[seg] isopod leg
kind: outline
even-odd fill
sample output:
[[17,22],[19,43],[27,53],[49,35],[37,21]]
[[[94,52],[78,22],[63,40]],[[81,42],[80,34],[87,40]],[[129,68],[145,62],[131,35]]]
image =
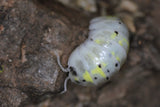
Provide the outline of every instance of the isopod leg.
[[65,80],[64,85],[64,90],[60,93],[62,94],[66,92],[67,90],[67,83],[70,78],[69,79],[69,75]]
[[68,70],[64,68],[61,64],[59,55],[56,51],[54,52],[57,58],[57,60],[58,64],[63,72],[68,72]]

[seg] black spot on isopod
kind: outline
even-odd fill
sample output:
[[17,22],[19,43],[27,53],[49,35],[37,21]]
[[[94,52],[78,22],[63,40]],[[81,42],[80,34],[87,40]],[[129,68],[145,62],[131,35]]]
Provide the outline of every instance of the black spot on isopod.
[[121,22],[118,23],[121,24]]
[[107,80],[109,80],[109,77],[106,77]]
[[86,80],[81,80],[84,82],[86,82]]
[[114,31],[117,35],[118,35],[118,31]]
[[108,70],[107,68],[107,72],[111,72]]
[[102,67],[100,63],[98,66],[100,69]]
[[98,77],[94,77],[95,81],[97,78]]
[[92,40],[94,39],[90,38],[91,41],[94,41]]
[[118,63],[117,64],[116,62],[115,67],[118,67]]
[[72,75],[77,76],[77,73],[73,67],[69,67],[70,71],[72,74]]

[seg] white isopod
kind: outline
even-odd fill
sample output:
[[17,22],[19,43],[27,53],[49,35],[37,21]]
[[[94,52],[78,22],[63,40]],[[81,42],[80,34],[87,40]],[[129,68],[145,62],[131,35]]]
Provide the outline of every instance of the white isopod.
[[67,86],[67,82],[69,79],[73,82],[84,86],[97,85],[101,84],[109,80],[112,75],[116,72],[120,70],[120,68],[124,63],[126,59],[128,51],[129,45],[129,35],[128,30],[126,27],[119,18],[113,17],[99,17],[95,18],[90,21],[89,30],[90,30],[88,39],[74,50],[70,56],[68,62],[68,68],[64,69],[60,62],[60,59],[58,53],[56,53],[58,63],[63,72],[69,72],[69,76],[66,79],[64,85],[64,90],[62,93],[66,91],[67,89],[66,84]]

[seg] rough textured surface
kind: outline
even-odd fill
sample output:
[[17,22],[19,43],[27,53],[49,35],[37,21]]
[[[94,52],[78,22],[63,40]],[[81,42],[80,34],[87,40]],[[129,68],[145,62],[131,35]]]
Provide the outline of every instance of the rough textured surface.
[[[123,16],[129,27],[131,32],[131,43],[127,61],[121,70],[119,74],[114,77],[113,81],[100,87],[91,88],[79,86],[69,82],[67,93],[61,95],[57,94],[63,89],[63,84],[66,74],[61,72],[57,65],[55,57],[53,53],[54,50],[58,50],[61,56],[63,65],[66,66],[68,57],[69,55],[75,47],[85,40],[88,31],[88,18],[73,9],[64,7],[64,6],[51,0],[39,0],[35,1],[27,0],[0,0],[0,67],[0,106],[4,107],[9,106],[23,106],[27,104],[27,107],[51,107],[56,105],[58,107],[98,107],[104,107],[108,106],[113,107],[121,106],[140,107],[146,106],[147,107],[159,107],[160,105],[159,101],[160,97],[160,72],[159,74],[160,68],[160,36],[159,28],[160,30],[159,11],[159,1],[145,0],[126,0],[122,0],[119,2],[116,0],[111,0],[109,3],[102,0],[99,0],[98,4],[103,7],[102,12],[107,11],[108,14]],[[126,2],[133,7],[131,8],[127,7],[123,7]],[[50,96],[53,96],[51,98],[41,103],[39,103]],[[34,102],[41,104],[31,104]],[[133,6],[136,5],[136,8]]]
[[[0,65],[2,69],[0,73],[0,106],[16,106],[34,102],[39,102],[45,98],[50,96],[54,96],[63,90],[63,84],[66,74],[62,73],[57,65],[56,56],[55,58],[54,51],[56,50],[59,52],[63,60],[62,62],[65,66],[67,63],[67,59],[69,55],[75,46],[79,44],[85,40],[87,32],[87,26],[88,22],[84,16],[73,10],[72,14],[69,13],[71,9],[65,7],[55,2],[50,1],[50,7],[45,7],[49,5],[42,1],[18,0],[20,1],[8,0],[10,1],[1,0],[0,9],[0,24],[1,28],[0,37]],[[82,19],[82,22],[76,21]],[[55,8],[49,8],[53,6]]]

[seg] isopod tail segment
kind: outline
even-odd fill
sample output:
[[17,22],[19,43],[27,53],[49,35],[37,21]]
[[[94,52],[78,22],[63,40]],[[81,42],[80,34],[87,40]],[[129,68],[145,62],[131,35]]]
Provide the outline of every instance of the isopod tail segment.
[[[58,51],[54,51],[55,54],[57,58],[57,62],[59,66],[63,72],[69,72],[68,68],[64,68],[61,63],[60,61],[60,57],[58,53],[56,52]],[[64,90],[60,93],[62,94],[66,92],[67,90],[67,83],[70,78],[68,77],[70,76],[66,77],[64,84]]]

